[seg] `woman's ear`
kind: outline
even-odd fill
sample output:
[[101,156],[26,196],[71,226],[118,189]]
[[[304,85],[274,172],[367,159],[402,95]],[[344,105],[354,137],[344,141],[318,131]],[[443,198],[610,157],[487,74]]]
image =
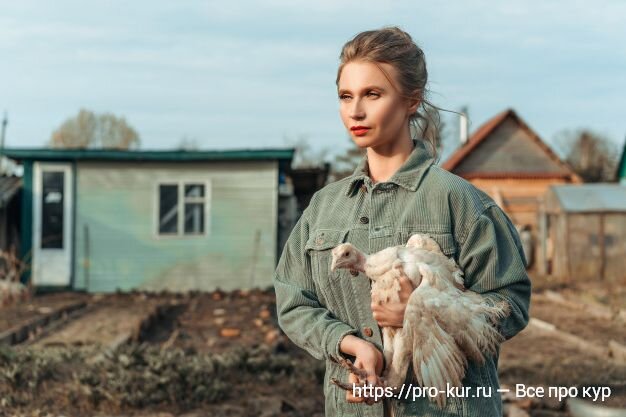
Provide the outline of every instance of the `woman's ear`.
[[417,98],[419,99],[410,99],[408,105],[409,103],[409,106],[407,110],[409,115],[410,115],[414,114],[421,103],[421,99]]

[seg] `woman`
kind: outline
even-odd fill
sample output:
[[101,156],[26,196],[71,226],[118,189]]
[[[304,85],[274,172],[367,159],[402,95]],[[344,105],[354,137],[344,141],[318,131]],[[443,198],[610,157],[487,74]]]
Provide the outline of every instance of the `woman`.
[[[351,358],[357,367],[366,369],[373,384],[383,369],[382,344],[379,326],[402,326],[406,302],[413,288],[408,279],[403,278],[400,303],[371,306],[369,280],[355,271],[330,271],[331,249],[347,241],[369,254],[390,246],[404,244],[413,233],[427,233],[437,241],[446,255],[453,256],[465,273],[465,286],[495,302],[504,300],[510,304],[511,314],[499,324],[499,329],[508,340],[527,325],[531,284],[524,267],[525,261],[519,238],[510,220],[487,195],[462,179],[436,166],[423,140],[411,138],[411,124],[423,117],[427,77],[424,55],[408,34],[395,27],[360,33],[343,47],[337,81],[341,119],[357,146],[367,149],[367,154],[351,176],[327,185],[316,193],[293,230],[285,246],[274,276],[279,324],[292,341],[315,357],[327,361],[324,388],[327,416],[502,416],[497,370],[498,355],[489,358],[482,367],[470,361],[463,384],[475,395],[479,386],[485,387],[482,396],[471,398],[448,398],[444,410],[426,398],[387,399],[384,404],[347,393],[329,382],[330,378],[353,382],[356,378],[337,363],[342,358]],[[416,385],[411,367],[406,382]]]

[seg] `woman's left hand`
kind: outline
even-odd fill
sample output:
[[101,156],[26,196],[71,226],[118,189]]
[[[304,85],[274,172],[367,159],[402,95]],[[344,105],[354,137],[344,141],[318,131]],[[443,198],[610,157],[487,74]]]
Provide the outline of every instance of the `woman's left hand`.
[[405,276],[401,276],[399,280],[400,285],[399,302],[390,302],[380,305],[376,303],[372,302],[371,307],[374,319],[377,321],[379,326],[384,327],[403,327],[404,314],[409,297],[415,288],[410,280]]

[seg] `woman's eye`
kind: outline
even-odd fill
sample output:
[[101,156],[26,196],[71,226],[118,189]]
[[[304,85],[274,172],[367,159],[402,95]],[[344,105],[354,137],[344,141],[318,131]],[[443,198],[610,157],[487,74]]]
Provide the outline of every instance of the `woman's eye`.
[[381,95],[375,92],[369,92],[368,91],[367,96],[370,97],[376,98],[380,96]]

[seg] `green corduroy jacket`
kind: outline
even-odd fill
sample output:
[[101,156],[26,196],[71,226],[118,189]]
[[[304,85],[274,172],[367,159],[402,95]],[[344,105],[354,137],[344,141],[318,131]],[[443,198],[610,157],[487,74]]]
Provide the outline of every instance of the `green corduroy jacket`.
[[[461,178],[433,164],[433,160],[422,141],[414,140],[415,148],[400,169],[387,181],[374,184],[368,175],[367,156],[363,159],[351,176],[329,184],[315,194],[292,231],[285,245],[274,275],[279,326],[293,342],[326,364],[324,387],[326,416],[384,416],[382,401],[373,405],[347,403],[345,399],[345,392],[329,382],[332,377],[348,382],[348,372],[336,363],[344,354],[339,351],[340,340],[349,333],[369,341],[382,350],[382,336],[370,308],[370,281],[362,274],[354,278],[347,270],[330,271],[331,248],[348,241],[369,255],[390,246],[404,244],[413,233],[427,233],[437,241],[446,255],[455,259],[464,272],[466,288],[495,301],[505,300],[510,304],[511,314],[499,323],[499,330],[508,340],[527,326],[531,286],[525,267],[525,259],[518,234],[511,221],[489,196]],[[446,406],[442,409],[424,397],[415,398],[389,399],[395,417],[410,416],[432,417],[455,416],[502,417],[502,407],[497,370],[498,358],[497,354],[490,357],[482,367],[470,360],[463,383],[469,390],[470,395],[447,398]],[[405,387],[418,386],[410,367]],[[479,397],[477,387],[485,387]]]

